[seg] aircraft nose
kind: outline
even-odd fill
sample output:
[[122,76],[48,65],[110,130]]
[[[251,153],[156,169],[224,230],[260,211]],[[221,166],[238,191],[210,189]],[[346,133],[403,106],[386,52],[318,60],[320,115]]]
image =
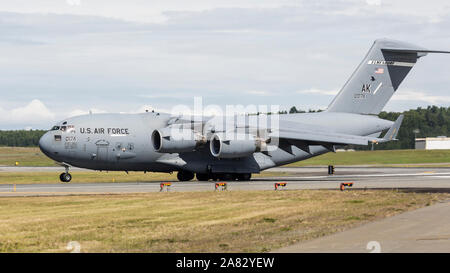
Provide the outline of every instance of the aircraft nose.
[[49,133],[47,132],[40,138],[39,143],[39,147],[42,152],[47,155],[50,153],[51,143],[51,137]]

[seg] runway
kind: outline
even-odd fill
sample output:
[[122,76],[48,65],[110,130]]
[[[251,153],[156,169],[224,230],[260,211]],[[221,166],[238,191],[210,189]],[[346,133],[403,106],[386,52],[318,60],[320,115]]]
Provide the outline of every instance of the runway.
[[[300,167],[296,168],[288,167],[273,168],[269,172],[285,172],[290,176],[257,178],[246,182],[227,182],[227,190],[235,191],[246,190],[274,190],[274,182],[288,182],[284,190],[318,189],[338,189],[341,182],[354,182],[352,190],[379,189],[395,189],[419,191],[441,191],[450,192],[450,168],[397,168],[341,167],[337,166],[335,175],[327,175],[327,167]],[[0,196],[37,196],[60,195],[95,194],[147,193],[148,192],[160,192],[160,182],[168,181],[153,181],[155,182],[99,183],[73,183],[47,184],[19,184],[15,186],[6,184],[0,185]],[[196,181],[184,182],[172,181],[169,191],[174,192],[205,191],[212,191],[216,188],[214,182],[200,182]],[[50,171],[54,171],[57,176],[62,169],[57,167],[35,168],[28,168],[19,171],[36,171],[36,169]],[[21,168],[19,167],[7,167],[7,172]],[[83,169],[74,170],[73,175],[76,176],[76,172]],[[0,167],[0,171],[6,171],[4,167]]]
[[290,253],[309,252],[316,253],[320,252],[333,253],[366,253],[370,252],[381,253],[393,253],[398,252],[405,253],[409,252],[424,253],[450,253],[450,199],[436,204],[435,205],[404,213],[373,222],[342,232],[323,237],[310,241],[298,243],[275,251],[281,253]]

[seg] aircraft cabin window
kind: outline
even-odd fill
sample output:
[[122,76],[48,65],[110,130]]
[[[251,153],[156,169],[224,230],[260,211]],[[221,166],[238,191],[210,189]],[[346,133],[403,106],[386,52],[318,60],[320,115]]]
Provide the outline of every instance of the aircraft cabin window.
[[61,135],[55,135],[54,137],[55,141],[61,141],[62,138]]
[[61,131],[66,131],[66,126],[61,126]]
[[52,130],[50,131],[59,130],[60,127],[58,126],[54,126],[50,129]]

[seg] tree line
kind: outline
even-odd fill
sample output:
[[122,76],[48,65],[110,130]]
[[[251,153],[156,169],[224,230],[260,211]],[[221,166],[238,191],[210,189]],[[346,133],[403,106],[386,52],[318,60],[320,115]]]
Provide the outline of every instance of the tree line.
[[47,130],[9,130],[7,131],[0,131],[0,146],[23,147],[33,147],[37,146],[40,138]]
[[[397,137],[399,141],[393,141],[376,145],[374,149],[414,149],[415,143],[415,137],[425,137],[450,136],[450,107],[445,107],[429,106],[426,108],[419,108],[401,112],[386,112],[384,111],[379,114],[379,118],[395,121],[401,113],[405,115]],[[13,146],[28,147],[37,146],[40,138],[46,131],[44,130],[16,130],[0,131],[0,146]],[[279,114],[314,112],[319,112],[323,110],[307,110],[309,111],[299,110],[294,106],[288,111],[280,111]],[[349,146],[353,148],[360,150],[372,149],[370,146]]]
[[[403,112],[404,118],[397,137],[398,141],[393,141],[376,145],[375,149],[414,149],[415,145],[415,138],[433,137],[442,136],[450,136],[450,107],[445,107],[429,106],[426,108],[419,108],[406,111]],[[401,113],[395,112],[381,112],[379,116],[380,118],[395,121]],[[360,147],[364,149],[370,149],[370,147]]]

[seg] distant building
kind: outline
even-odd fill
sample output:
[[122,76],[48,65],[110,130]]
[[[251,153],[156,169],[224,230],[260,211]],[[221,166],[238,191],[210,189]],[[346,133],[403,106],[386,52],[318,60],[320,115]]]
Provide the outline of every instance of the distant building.
[[437,137],[416,138],[415,141],[415,149],[426,150],[446,149],[450,149],[450,137],[442,136]]

